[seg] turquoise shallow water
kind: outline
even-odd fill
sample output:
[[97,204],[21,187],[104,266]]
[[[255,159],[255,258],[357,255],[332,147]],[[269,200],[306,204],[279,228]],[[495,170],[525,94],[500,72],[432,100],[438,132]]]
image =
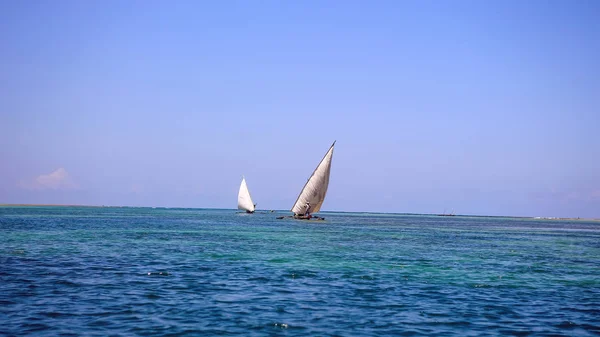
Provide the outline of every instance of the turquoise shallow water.
[[324,223],[274,219],[278,213],[240,214],[232,210],[56,207],[0,207],[0,335],[190,335],[299,336],[536,335],[592,336],[600,334],[600,222],[556,221],[527,219],[343,213],[324,213]]

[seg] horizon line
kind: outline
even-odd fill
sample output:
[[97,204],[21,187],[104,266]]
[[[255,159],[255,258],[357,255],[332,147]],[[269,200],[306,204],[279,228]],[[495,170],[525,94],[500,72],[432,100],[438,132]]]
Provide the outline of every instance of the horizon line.
[[[454,214],[450,215],[446,214],[426,213],[394,212],[364,211],[352,211],[330,210],[321,212],[326,213],[357,213],[380,214],[413,215],[440,216],[446,217],[450,216],[467,217],[488,217],[511,218],[536,219],[547,220],[579,220],[600,221],[600,218],[565,217],[528,216],[502,215],[489,215],[467,214]],[[203,207],[159,206],[141,206],[119,205],[97,205],[75,204],[37,204],[15,203],[0,203],[0,207],[78,207],[101,208],[156,208],[179,209],[204,209],[227,210],[235,210],[236,208]],[[266,211],[290,212],[289,210],[267,209],[260,209]]]

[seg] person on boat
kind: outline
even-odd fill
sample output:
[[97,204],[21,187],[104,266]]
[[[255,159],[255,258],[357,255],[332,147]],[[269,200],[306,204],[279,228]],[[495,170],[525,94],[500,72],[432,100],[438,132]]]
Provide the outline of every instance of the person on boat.
[[309,217],[309,218],[311,217],[310,212],[310,204],[308,201],[305,206],[306,208],[305,216]]

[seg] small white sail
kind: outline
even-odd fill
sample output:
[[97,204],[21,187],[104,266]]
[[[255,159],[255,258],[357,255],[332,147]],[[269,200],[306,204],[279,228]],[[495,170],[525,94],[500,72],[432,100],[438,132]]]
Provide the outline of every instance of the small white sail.
[[254,212],[255,210],[255,205],[253,202],[251,197],[244,177],[243,178],[240,187],[238,195],[238,209],[247,211],[248,212]]
[[305,185],[291,210],[296,215],[304,215],[307,211],[307,202],[310,208],[309,213],[318,213],[324,201],[328,187],[329,181],[332,157],[335,141],[334,142],[312,174]]

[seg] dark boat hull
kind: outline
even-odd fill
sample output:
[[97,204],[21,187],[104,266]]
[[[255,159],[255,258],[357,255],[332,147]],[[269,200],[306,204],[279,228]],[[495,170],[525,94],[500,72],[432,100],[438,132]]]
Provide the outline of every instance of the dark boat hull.
[[312,216],[301,216],[295,215],[293,216],[282,216],[275,218],[278,219],[284,219],[288,218],[298,220],[309,220],[322,221],[326,219],[324,217]]

